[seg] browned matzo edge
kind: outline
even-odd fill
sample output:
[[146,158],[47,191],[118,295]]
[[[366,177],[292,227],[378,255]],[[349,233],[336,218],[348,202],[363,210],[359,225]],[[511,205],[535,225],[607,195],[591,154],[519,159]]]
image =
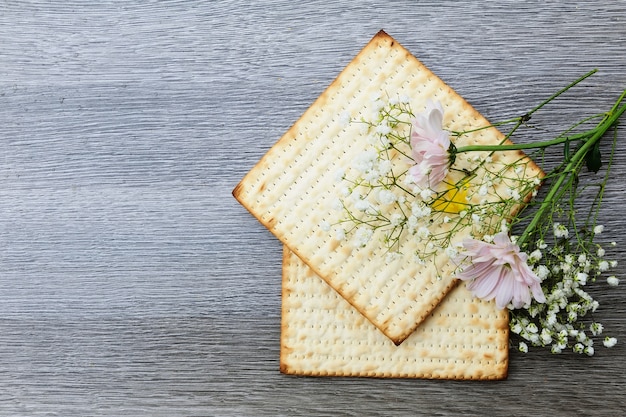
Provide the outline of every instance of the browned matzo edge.
[[412,335],[399,346],[395,345],[331,288],[285,246],[283,256],[282,303],[280,349],[280,372],[291,375],[396,378],[450,379],[463,380],[504,380],[508,373],[508,310],[497,310],[494,304],[475,299],[462,283],[451,292]]
[[[331,196],[337,194],[330,185],[331,169],[348,164],[358,136],[353,129],[338,127],[335,119],[343,108],[359,114],[367,105],[367,92],[405,93],[422,101],[431,97],[445,102],[447,118],[444,122],[452,130],[463,130],[471,127],[488,126],[489,122],[385,32],[381,31],[375,36],[303,115],[244,178],[233,192],[234,197],[284,244],[397,345],[407,338],[456,285],[456,280],[446,275],[445,264],[440,268],[444,278],[435,277],[432,270],[421,270],[413,265],[382,265],[376,247],[354,250],[319,230],[320,221],[329,219],[333,214],[325,211]],[[500,143],[505,137],[493,127],[463,138],[471,143]],[[521,151],[513,151],[502,157],[516,160],[525,156]],[[540,171],[532,161],[527,160],[528,170]]]

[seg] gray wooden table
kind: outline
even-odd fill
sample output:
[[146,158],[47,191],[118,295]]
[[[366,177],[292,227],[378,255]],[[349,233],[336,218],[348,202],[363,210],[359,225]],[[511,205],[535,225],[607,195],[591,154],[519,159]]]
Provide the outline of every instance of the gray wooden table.
[[[565,127],[585,114],[606,109],[626,86],[626,1],[513,2],[317,1],[265,0],[56,2],[34,0],[5,2],[0,7],[0,416],[193,416],[456,415],[491,416],[620,415],[626,404],[626,230],[623,180],[610,183],[602,216],[607,238],[618,242],[610,254],[623,262],[616,272],[625,285],[595,291],[602,306],[596,317],[621,341],[611,351],[600,349],[594,358],[511,352],[510,375],[507,381],[493,383],[343,378],[297,378],[278,373],[281,245],[230,196],[233,187],[380,28],[385,29],[492,121],[519,114],[591,68],[600,72],[541,116],[542,126]],[[626,174],[626,123],[622,123],[614,176],[623,179]]]

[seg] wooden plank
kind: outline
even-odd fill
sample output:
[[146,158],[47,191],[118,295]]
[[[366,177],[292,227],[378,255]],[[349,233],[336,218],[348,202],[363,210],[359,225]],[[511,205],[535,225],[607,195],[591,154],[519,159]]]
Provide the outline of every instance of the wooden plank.
[[[290,1],[269,0],[253,5],[239,1],[175,1],[134,4],[111,1],[52,3],[34,0],[3,5],[0,20],[0,415],[251,415],[521,415],[619,415],[625,405],[626,348],[625,286],[596,290],[601,307],[596,316],[621,342],[610,351],[599,348],[594,358],[512,353],[509,380],[492,384],[433,381],[287,377],[278,373],[281,245],[229,195],[233,187],[379,29],[384,28],[491,120],[519,114],[589,69],[599,67],[599,73],[533,121],[556,131],[585,114],[606,109],[626,86],[626,10],[621,2],[477,3],[399,1],[383,5],[372,2],[313,2],[296,6]],[[608,188],[603,211],[606,239],[618,242],[609,253],[621,261],[625,259],[626,229],[622,214],[623,185],[615,180]],[[614,178],[626,176],[626,147],[618,145]],[[617,276],[624,276],[626,261],[618,267]]]

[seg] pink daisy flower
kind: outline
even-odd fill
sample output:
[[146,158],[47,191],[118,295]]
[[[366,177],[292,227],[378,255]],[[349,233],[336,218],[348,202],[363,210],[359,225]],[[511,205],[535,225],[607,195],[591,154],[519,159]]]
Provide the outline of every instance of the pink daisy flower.
[[476,297],[486,300],[491,300],[495,298],[497,307],[503,310],[510,302],[517,309],[531,302],[531,294],[537,302],[544,303],[546,300],[540,285],[540,280],[527,264],[528,255],[520,251],[519,247],[511,241],[507,233],[502,232],[495,235],[492,243],[471,239],[465,239],[462,244],[465,250],[462,255],[468,257],[471,264],[456,276],[463,281],[470,281],[467,287]]
[[450,141],[448,132],[444,131],[442,127],[443,115],[443,109],[441,103],[435,103],[429,100],[426,107],[425,111],[416,115],[412,122],[412,127],[410,143],[412,148],[412,155],[415,165],[410,168],[409,173],[414,183],[423,189],[435,189],[444,179],[448,172],[449,166],[449,157],[448,150],[450,146]]

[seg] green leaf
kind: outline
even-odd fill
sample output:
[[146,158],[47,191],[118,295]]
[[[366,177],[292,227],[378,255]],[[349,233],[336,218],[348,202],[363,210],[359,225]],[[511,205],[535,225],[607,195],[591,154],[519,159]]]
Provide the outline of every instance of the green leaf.
[[600,141],[597,141],[586,155],[586,165],[589,170],[595,173],[598,172],[602,165],[600,149],[599,144],[600,146]]

